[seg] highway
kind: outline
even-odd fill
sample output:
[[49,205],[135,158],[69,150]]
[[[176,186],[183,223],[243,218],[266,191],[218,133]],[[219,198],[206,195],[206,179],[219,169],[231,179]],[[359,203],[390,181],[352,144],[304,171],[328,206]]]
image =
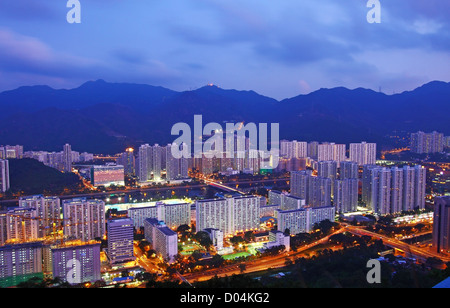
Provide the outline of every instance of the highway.
[[373,237],[382,240],[385,245],[398,249],[413,257],[415,257],[424,261],[428,258],[433,257],[440,259],[444,262],[450,262],[450,258],[446,255],[441,254],[428,250],[420,248],[414,245],[410,245],[399,240],[395,239],[369,231],[362,229],[358,227],[348,225],[345,229],[349,232],[356,235],[365,235]]
[[[246,266],[245,273],[252,273],[266,270],[269,268],[275,268],[284,267],[287,258],[293,261],[294,257],[299,257],[303,255],[305,251],[321,244],[327,243],[329,238],[333,235],[340,233],[345,232],[345,228],[342,228],[311,244],[303,246],[296,251],[292,251],[288,253],[284,253],[280,255],[261,258],[255,261],[243,262]],[[217,275],[219,277],[230,276],[234,274],[240,274],[241,272],[239,267],[239,263],[205,271],[185,274],[183,276],[188,282],[205,281],[210,279]]]

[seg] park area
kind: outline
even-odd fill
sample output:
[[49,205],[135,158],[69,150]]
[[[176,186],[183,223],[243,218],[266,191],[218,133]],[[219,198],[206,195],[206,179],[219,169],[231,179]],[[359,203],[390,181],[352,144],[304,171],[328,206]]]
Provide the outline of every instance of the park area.
[[189,256],[195,251],[200,251],[205,249],[197,243],[187,243],[185,244],[180,244],[178,245],[182,247],[182,251],[179,253],[183,256]]

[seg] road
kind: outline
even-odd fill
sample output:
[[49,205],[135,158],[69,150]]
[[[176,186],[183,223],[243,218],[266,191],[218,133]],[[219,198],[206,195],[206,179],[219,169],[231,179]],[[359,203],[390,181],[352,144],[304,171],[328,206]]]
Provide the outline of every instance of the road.
[[[288,253],[284,253],[280,255],[261,258],[255,261],[243,262],[246,266],[245,273],[249,273],[263,271],[269,268],[275,268],[284,267],[287,258],[293,261],[294,257],[298,257],[304,254],[305,251],[321,244],[327,243],[329,238],[333,235],[340,233],[345,232],[345,228],[342,228],[311,244],[303,246],[296,251],[292,251]],[[210,279],[217,275],[219,277],[230,276],[234,274],[240,274],[241,272],[238,264],[234,264],[218,268],[200,272],[184,274],[183,277],[189,282],[210,280]]]
[[[64,195],[59,195],[60,199],[68,199],[86,197],[98,197],[107,196],[115,194],[128,194],[140,192],[157,191],[177,190],[182,189],[189,189],[202,188],[208,186],[208,185],[225,190],[238,192],[244,195],[244,193],[228,186],[211,180],[206,180],[209,182],[195,185],[169,186],[157,186],[147,187],[132,189],[125,189],[112,191],[98,192],[86,193],[82,194]],[[253,181],[252,180],[238,181],[230,183],[229,185],[255,184],[260,183],[275,183],[281,181],[285,181],[289,179],[285,178],[283,179],[269,179]],[[13,203],[17,203],[20,199],[11,199],[9,200],[0,200],[0,205],[7,205]]]
[[[197,184],[199,185],[194,185],[172,186],[163,186],[149,187],[133,189],[124,189],[120,190],[110,191],[91,193],[80,194],[66,195],[59,195],[60,199],[66,199],[86,197],[92,197],[109,196],[115,194],[127,194],[140,192],[157,191],[162,191],[180,189],[189,189],[206,187],[208,184]],[[0,201],[0,205],[10,203],[18,202],[18,199],[12,199],[10,200],[6,200]]]
[[385,245],[404,251],[407,254],[420,259],[424,261],[428,258],[433,257],[440,259],[444,262],[450,262],[450,257],[428,250],[420,248],[414,245],[410,245],[399,240],[395,239],[366,230],[362,229],[358,227],[348,225],[345,229],[349,232],[356,235],[365,235],[373,237],[382,240]]

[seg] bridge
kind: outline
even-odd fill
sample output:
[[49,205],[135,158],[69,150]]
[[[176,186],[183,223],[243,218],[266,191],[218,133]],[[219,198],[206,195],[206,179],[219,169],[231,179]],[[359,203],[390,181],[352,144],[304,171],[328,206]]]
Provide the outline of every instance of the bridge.
[[243,192],[225,185],[219,182],[213,181],[208,179],[204,179],[205,184],[206,184],[210,186],[218,188],[225,191],[238,193],[242,195],[247,195]]
[[346,229],[349,232],[356,235],[365,235],[370,236],[374,238],[381,239],[385,245],[404,252],[407,257],[414,257],[423,261],[429,258],[437,258],[445,262],[450,262],[450,257],[447,255],[423,249],[403,242],[392,238],[369,231],[353,226],[347,225]]

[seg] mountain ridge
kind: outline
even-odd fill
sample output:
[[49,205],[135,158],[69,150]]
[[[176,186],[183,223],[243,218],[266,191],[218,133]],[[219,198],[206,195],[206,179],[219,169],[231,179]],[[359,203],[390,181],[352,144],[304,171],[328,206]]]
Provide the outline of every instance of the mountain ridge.
[[310,141],[332,141],[344,143],[368,141],[390,144],[385,135],[395,130],[415,131],[420,130],[429,131],[436,130],[450,135],[450,126],[448,122],[450,83],[441,81],[432,81],[413,90],[391,95],[363,88],[348,89],[344,87],[322,88],[313,92],[279,100],[262,95],[252,90],[223,89],[213,85],[207,85],[194,90],[177,92],[163,87],[130,83],[110,83],[103,80],[88,81],[74,89],[54,89],[48,86],[26,86],[0,93],[0,144],[23,144],[27,150],[60,150],[65,142],[71,143],[74,150],[112,153],[121,151],[128,146],[137,146],[142,143],[155,143],[164,144],[172,141],[177,137],[170,135],[171,127],[179,121],[193,125],[194,114],[203,114],[203,124],[214,121],[219,123],[230,122],[280,123],[280,138]]

